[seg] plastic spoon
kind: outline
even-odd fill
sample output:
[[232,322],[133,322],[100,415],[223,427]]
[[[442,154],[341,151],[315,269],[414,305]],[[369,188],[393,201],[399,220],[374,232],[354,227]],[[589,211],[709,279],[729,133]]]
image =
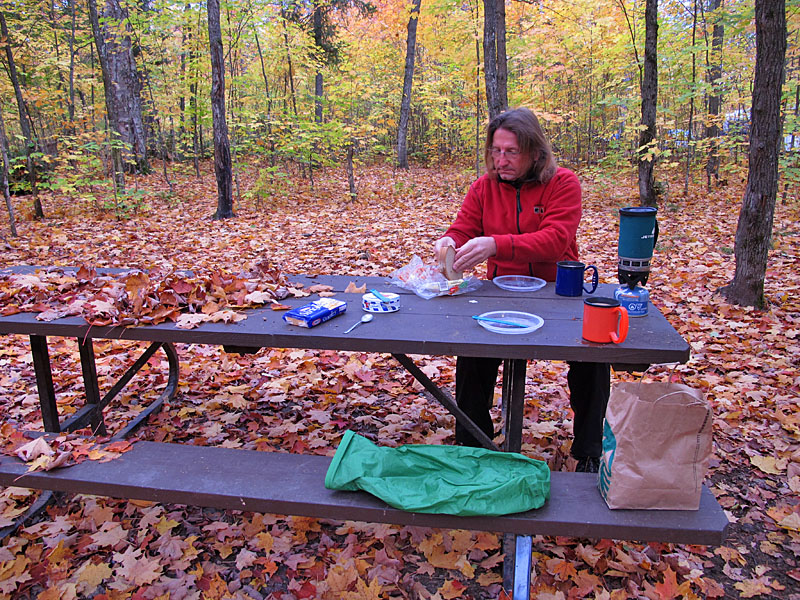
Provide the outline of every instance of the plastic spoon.
[[391,301],[390,299],[386,297],[375,289],[370,289],[371,293],[381,302],[385,304],[389,304]]
[[374,315],[369,313],[363,315],[359,321],[358,321],[348,329],[344,333],[346,334],[353,330],[357,326],[362,323],[367,323],[373,320]]
[[477,315],[474,315],[472,318],[479,321],[483,321],[501,324],[523,328],[528,327],[531,325],[516,322],[499,319],[490,318]]

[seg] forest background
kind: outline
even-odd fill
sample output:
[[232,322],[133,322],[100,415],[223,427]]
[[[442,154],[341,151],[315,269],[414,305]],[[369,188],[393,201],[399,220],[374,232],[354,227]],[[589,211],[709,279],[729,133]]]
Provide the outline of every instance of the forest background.
[[[481,144],[488,113],[484,76],[484,3],[472,2],[373,3],[221,3],[220,27],[236,216],[223,223],[212,219],[218,195],[213,162],[212,73],[207,10],[202,3],[61,1],[0,3],[5,46],[0,84],[10,185],[1,266],[20,264],[126,266],[164,272],[187,267],[236,272],[263,258],[294,272],[387,275],[429,245],[453,217],[468,184],[481,170]],[[692,361],[675,369],[686,382],[704,389],[715,408],[715,455],[708,481],[733,522],[730,539],[720,548],[541,538],[534,540],[538,598],[791,597],[799,579],[800,475],[797,357],[797,197],[798,37],[796,5],[789,3],[779,196],[765,289],[768,305],[763,312],[727,304],[715,291],[732,277],[735,224],[745,184],[755,48],[754,11],[750,1],[660,1],[659,12],[657,143],[647,150],[655,163],[662,235],[652,278],[653,300],[692,345]],[[16,597],[345,597],[486,598],[499,595],[497,536],[229,513],[83,497],[62,499],[35,522],[10,532],[0,549],[0,592]],[[581,251],[611,282],[616,269],[616,208],[640,202],[634,178],[640,143],[645,1],[511,1],[506,6],[509,106],[527,105],[538,113],[562,163],[579,173],[586,192]],[[180,348],[185,365],[179,400],[151,422],[140,437],[332,454],[344,426],[389,443],[451,443],[452,420],[428,402],[387,357],[271,349],[250,357],[230,357],[216,348]],[[570,418],[561,364],[531,363],[524,452],[567,469]],[[38,428],[40,420],[26,339],[10,335],[0,340],[0,393],[7,425]],[[92,10],[105,40],[119,45],[126,102],[115,117],[91,25]],[[81,405],[75,346],[65,341],[53,350],[61,409],[71,413]],[[416,50],[407,124],[408,169],[399,169],[398,147],[410,22],[417,13]],[[162,383],[156,360],[148,374],[127,393],[113,416],[120,427]],[[118,343],[97,347],[102,382],[112,381],[135,346]],[[25,511],[34,494],[12,487],[3,491],[3,526]],[[424,369],[446,384],[453,376],[450,359],[430,357]]]

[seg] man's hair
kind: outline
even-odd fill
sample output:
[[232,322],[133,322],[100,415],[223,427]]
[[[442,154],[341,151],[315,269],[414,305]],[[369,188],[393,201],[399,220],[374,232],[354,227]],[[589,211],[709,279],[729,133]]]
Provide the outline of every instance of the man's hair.
[[522,159],[528,158],[531,162],[530,167],[521,180],[542,183],[546,183],[556,174],[557,164],[550,144],[542,129],[538,119],[532,111],[524,107],[509,110],[497,115],[489,124],[487,128],[485,151],[485,163],[487,171],[491,177],[498,178],[491,153],[495,131],[501,128],[511,132],[516,135]]

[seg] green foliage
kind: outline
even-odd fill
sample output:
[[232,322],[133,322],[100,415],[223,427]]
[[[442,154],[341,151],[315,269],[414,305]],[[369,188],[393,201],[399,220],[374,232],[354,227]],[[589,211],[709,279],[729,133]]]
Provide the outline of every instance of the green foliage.
[[784,189],[791,194],[792,199],[798,201],[798,189],[800,189],[800,151],[796,148],[781,153],[779,157],[779,171]]
[[138,213],[145,212],[150,208],[147,202],[149,193],[144,190],[131,189],[121,192],[116,192],[113,196],[108,198],[102,202],[101,206],[103,210],[113,213],[118,220],[128,220]]
[[[400,106],[410,3],[399,0],[376,0],[373,15],[366,16],[367,3],[340,0],[320,4],[325,16],[323,40],[315,39],[310,20],[312,3],[224,2],[222,24],[226,66],[226,114],[236,166],[255,156],[277,177],[324,166],[343,167],[347,148],[354,147],[356,164],[394,160]],[[569,164],[631,169],[636,165],[640,116],[639,81],[644,39],[643,2],[608,0],[552,0],[546,3],[508,3],[506,7],[509,105],[526,105],[537,111],[562,160]],[[36,178],[44,191],[71,196],[88,194],[109,176],[102,79],[92,45],[92,32],[79,10],[74,41],[69,4],[26,0],[7,13],[12,48],[21,73],[27,106],[39,135],[37,164],[47,173]],[[659,2],[659,83],[657,143],[647,147],[647,159],[683,164],[690,150],[697,156],[692,168],[703,167],[702,154],[710,149],[702,140],[709,117],[705,114],[708,95],[718,90],[724,101],[717,124],[723,126],[725,114],[749,106],[753,72],[754,37],[752,1],[726,0],[718,11],[692,13],[694,5],[673,0]],[[483,3],[478,0],[434,0],[423,2],[419,21],[407,151],[413,162],[428,164],[443,161],[473,164],[486,121],[482,41]],[[142,95],[151,129],[151,149],[161,156],[156,140],[165,140],[171,158],[180,161],[212,156],[211,79],[204,3],[124,0],[130,18],[116,26],[130,37],[143,86]],[[29,193],[15,110],[4,111],[13,148],[12,183],[15,193]],[[741,171],[746,140],[736,132],[720,137],[721,170]],[[712,86],[706,75],[716,59],[710,49],[714,22],[724,24],[722,75]],[[798,72],[788,68],[785,99],[787,131],[798,130],[793,115]],[[315,77],[318,71],[324,77],[323,123],[314,123]],[[793,186],[798,180],[796,160],[785,155],[780,174]],[[70,118],[69,76],[75,89],[74,116]],[[6,78],[0,84],[4,99],[15,97]],[[788,11],[790,32],[797,28],[798,11]],[[790,43],[787,64],[794,64],[797,45]],[[693,113],[692,148],[687,135],[690,109]],[[268,178],[252,188],[267,187]]]
[[256,207],[261,207],[265,205],[271,207],[278,203],[276,199],[282,197],[284,191],[290,176],[278,166],[273,166],[269,167],[263,167],[258,170],[258,175],[254,183],[243,195],[245,199],[255,201]]

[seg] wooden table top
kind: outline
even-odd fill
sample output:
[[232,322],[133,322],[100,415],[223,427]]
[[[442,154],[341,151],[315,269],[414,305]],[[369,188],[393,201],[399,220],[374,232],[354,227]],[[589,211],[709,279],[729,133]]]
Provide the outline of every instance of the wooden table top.
[[[243,311],[248,317],[237,323],[204,323],[193,329],[180,329],[172,322],[140,327],[91,326],[76,316],[46,322],[37,320],[34,312],[0,317],[0,333],[51,336],[78,337],[261,347],[324,349],[402,354],[489,356],[501,358],[563,360],[633,364],[684,362],[689,359],[690,347],[651,302],[647,316],[631,318],[627,340],[620,344],[597,344],[581,340],[583,297],[569,298],[556,295],[553,282],[534,292],[515,292],[501,289],[489,281],[484,281],[478,290],[460,295],[425,299],[391,284],[387,278],[354,276],[289,276],[289,281],[332,286],[336,298],[348,302],[345,313],[310,329],[287,324],[282,318],[284,311],[274,311],[267,306]],[[471,316],[498,310],[510,310],[532,313],[544,318],[544,325],[534,332],[514,335],[496,333],[483,328]],[[363,315],[360,293],[343,293],[349,283],[380,291],[400,293],[401,297],[399,312],[376,315],[372,322],[358,326],[348,334],[343,333]],[[319,297],[314,294],[304,298],[288,298],[281,302],[294,308]],[[612,297],[616,284],[601,284],[594,295]]]

